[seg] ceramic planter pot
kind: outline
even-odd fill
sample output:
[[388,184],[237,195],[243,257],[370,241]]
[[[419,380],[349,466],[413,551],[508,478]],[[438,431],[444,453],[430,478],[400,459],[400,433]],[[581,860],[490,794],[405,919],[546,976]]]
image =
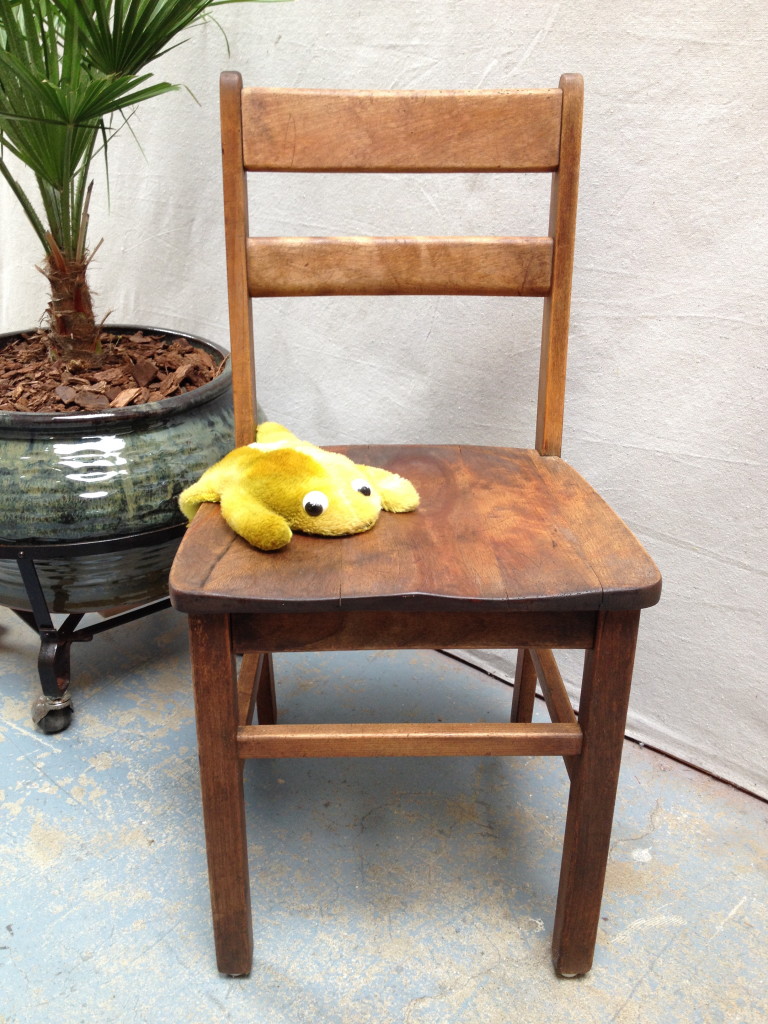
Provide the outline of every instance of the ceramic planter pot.
[[[184,522],[177,505],[178,493],[233,447],[231,375],[228,365],[216,379],[183,395],[140,406],[82,414],[0,412],[0,544],[48,544],[94,541],[137,535],[129,548],[69,558],[40,559],[36,565],[51,612],[89,611],[148,602],[167,594],[167,575],[180,539],[157,540],[157,531]],[[0,559],[0,605],[28,610],[29,602],[15,562]],[[224,350],[209,342],[183,334],[190,343],[205,349],[219,362],[224,358]],[[132,332],[138,329],[175,339],[181,334],[152,328],[118,325],[110,330]],[[15,335],[0,336],[0,347]]]

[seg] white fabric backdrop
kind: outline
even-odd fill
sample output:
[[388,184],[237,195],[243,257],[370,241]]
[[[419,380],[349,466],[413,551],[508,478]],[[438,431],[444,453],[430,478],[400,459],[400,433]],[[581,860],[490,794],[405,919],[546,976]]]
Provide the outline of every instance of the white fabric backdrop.
[[[240,69],[248,84],[363,88],[555,87],[562,71],[581,71],[586,79],[586,114],[564,455],[600,489],[646,544],[666,576],[662,603],[644,616],[630,717],[630,734],[767,796],[765,483],[766,254],[768,77],[765,58],[768,12],[764,0],[691,0],[531,0],[526,5],[449,0],[322,0],[226,7],[217,14],[232,53],[214,24],[191,33],[189,42],[162,60],[162,75],[191,87],[199,106],[185,90],[145,106],[133,123],[144,154],[127,133],[113,146],[109,210],[103,180],[98,180],[91,238],[105,237],[93,274],[99,308],[118,320],[184,329],[227,342],[217,138],[217,77],[223,67]],[[264,301],[257,335],[261,401],[267,413],[317,441],[532,442],[540,305],[536,300],[383,299]],[[518,195],[507,180],[383,179],[368,198],[346,178],[332,179],[330,197],[306,176],[293,177],[281,194],[267,175],[251,214],[253,233],[544,233],[547,218],[527,211],[531,200],[546,202],[547,185],[526,178]],[[45,303],[35,240],[0,184],[0,331],[36,322]],[[507,676],[513,672],[514,656],[486,651],[480,662]],[[563,660],[570,686],[579,681],[576,660]]]

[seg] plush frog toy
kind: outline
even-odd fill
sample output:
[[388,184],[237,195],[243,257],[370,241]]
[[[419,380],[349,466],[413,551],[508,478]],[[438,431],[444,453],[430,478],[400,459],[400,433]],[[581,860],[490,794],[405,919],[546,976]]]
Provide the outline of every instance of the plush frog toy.
[[275,550],[285,547],[291,541],[292,531],[329,536],[347,535],[369,530],[376,522],[382,508],[391,512],[408,512],[419,506],[419,496],[411,483],[398,475],[379,468],[356,464],[344,455],[329,452],[299,439],[277,423],[263,423],[258,428],[255,442],[232,451],[202,474],[199,480],[181,493],[178,503],[189,521],[203,502],[219,502],[223,518],[236,533],[260,550]]

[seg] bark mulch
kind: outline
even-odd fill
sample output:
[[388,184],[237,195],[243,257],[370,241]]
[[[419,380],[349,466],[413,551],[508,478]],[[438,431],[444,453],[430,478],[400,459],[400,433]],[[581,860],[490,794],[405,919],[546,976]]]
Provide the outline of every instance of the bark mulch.
[[138,332],[129,335],[104,332],[102,336],[103,361],[97,369],[51,359],[43,330],[21,335],[0,350],[0,411],[72,413],[95,412],[158,401],[193,390],[217,376],[224,364],[217,366],[211,356],[182,337],[175,338]]

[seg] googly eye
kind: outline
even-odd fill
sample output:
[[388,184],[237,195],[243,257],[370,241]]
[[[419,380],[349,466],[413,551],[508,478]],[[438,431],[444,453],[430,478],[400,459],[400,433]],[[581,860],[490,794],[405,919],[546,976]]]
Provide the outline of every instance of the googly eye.
[[370,496],[372,492],[370,484],[363,478],[352,480],[352,487],[365,496]]
[[309,516],[316,517],[321,515],[328,507],[329,501],[326,495],[319,491],[313,491],[306,494],[302,500],[302,504],[305,511]]

